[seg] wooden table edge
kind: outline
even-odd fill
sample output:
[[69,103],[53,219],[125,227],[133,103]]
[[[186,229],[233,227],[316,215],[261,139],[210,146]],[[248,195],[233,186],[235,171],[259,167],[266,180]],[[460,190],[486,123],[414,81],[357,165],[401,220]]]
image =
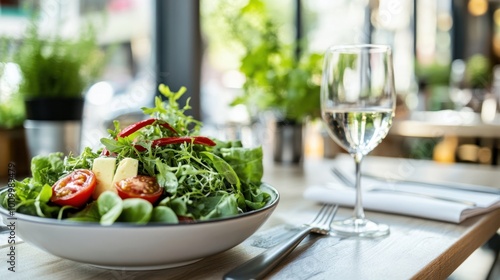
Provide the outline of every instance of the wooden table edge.
[[445,279],[451,275],[472,253],[492,237],[500,227],[500,219],[497,218],[500,216],[500,208],[481,216],[475,224],[454,244],[416,274],[412,279]]

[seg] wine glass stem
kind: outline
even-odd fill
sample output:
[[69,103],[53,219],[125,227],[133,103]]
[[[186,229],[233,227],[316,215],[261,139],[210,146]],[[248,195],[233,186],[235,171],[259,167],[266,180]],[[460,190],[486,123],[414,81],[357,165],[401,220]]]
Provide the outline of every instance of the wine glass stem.
[[362,205],[362,201],[361,180],[361,164],[363,159],[363,155],[359,154],[354,155],[356,178],[355,182],[356,196],[354,212],[355,219],[359,219],[364,220],[365,218],[364,210]]

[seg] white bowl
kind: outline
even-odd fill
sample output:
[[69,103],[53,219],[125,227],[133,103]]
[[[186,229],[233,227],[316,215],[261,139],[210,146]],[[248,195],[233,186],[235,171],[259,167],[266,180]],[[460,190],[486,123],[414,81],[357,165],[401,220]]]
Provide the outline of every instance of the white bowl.
[[279,199],[279,194],[276,189],[267,184],[262,184],[261,189],[272,196],[270,201],[261,209],[245,213],[232,217],[188,224],[163,224],[135,225],[123,223],[117,223],[110,226],[102,226],[96,223],[73,222],[33,216],[15,213],[16,220],[7,220],[10,216],[7,210],[0,207],[0,213],[5,224],[15,221],[15,234],[20,237],[26,242],[49,253],[62,258],[106,268],[132,270],[147,270],[168,268],[190,264],[204,258],[227,250],[241,243],[255,232],[267,219],[277,206]]

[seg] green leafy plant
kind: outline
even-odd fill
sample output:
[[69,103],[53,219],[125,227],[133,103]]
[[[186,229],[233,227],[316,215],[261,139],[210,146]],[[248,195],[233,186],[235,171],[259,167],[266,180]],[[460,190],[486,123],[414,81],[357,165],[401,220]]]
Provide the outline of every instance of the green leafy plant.
[[24,109],[24,105],[22,99],[15,96],[4,98],[7,100],[3,100],[3,98],[0,98],[1,102],[0,103],[0,128],[9,129],[22,126],[22,124],[25,118]]
[[28,27],[24,35],[19,41],[12,38],[4,38],[13,50],[10,55],[10,60],[19,65],[22,78],[19,88],[19,93],[26,99],[45,97],[66,97],[77,98],[82,97],[85,88],[101,74],[104,64],[103,54],[98,45],[94,31],[90,26],[83,31],[78,38],[64,38],[58,34],[51,36],[44,36],[40,31],[39,25],[33,20]]
[[[491,83],[491,64],[488,58],[481,54],[475,54],[467,59],[465,73],[465,85],[471,88],[485,88]],[[450,81],[450,75],[451,67],[450,63],[444,64],[435,63],[428,65],[417,64],[416,69],[416,74],[420,81],[432,86],[439,85],[448,86]]]
[[319,98],[322,60],[322,54],[301,52],[300,56],[297,51],[297,44],[287,43],[285,39],[280,37],[282,31],[278,22],[274,19],[262,0],[250,0],[245,6],[230,13],[227,8],[224,13],[232,40],[240,45],[244,49],[239,70],[245,75],[246,80],[243,86],[243,95],[236,97],[232,104],[245,104],[251,112],[266,110],[275,112],[278,119],[302,123],[309,117],[315,118],[320,116],[320,102]]
[[6,63],[8,56],[8,42],[5,38],[0,41],[0,128],[9,129],[17,127],[21,127],[25,118],[24,106],[22,96],[15,94],[15,88],[11,84],[7,82],[5,76],[8,68]]
[[468,59],[466,65],[466,78],[468,83],[471,88],[486,88],[490,84],[491,76],[491,67],[489,59],[485,56],[481,54],[475,54]]
[[431,86],[440,85],[448,86],[450,79],[450,63],[444,64],[437,63],[427,64],[422,64],[417,62],[416,67],[416,74],[419,80],[424,83]]

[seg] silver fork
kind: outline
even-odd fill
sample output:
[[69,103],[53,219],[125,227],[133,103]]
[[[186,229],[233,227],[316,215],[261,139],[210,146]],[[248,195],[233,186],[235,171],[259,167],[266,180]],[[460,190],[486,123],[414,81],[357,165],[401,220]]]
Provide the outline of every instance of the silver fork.
[[[431,194],[426,194],[418,192],[414,192],[406,190],[392,189],[376,187],[371,187],[368,191],[380,192],[399,193],[409,195],[422,197],[426,198],[439,200],[463,204],[471,206],[476,206],[476,203],[471,201],[458,199],[442,196]],[[354,187],[354,182],[346,176],[343,172],[338,169],[334,167],[332,170],[335,175],[345,184],[350,187]]]
[[338,208],[338,205],[328,204],[324,204],[320,211],[311,222],[303,225],[301,230],[298,232],[288,240],[266,251],[237,267],[226,274],[223,279],[227,280],[246,279],[261,279],[268,273],[282,260],[293,251],[302,240],[310,233],[315,233],[323,235],[327,235],[330,230],[330,225],[334,218]]

